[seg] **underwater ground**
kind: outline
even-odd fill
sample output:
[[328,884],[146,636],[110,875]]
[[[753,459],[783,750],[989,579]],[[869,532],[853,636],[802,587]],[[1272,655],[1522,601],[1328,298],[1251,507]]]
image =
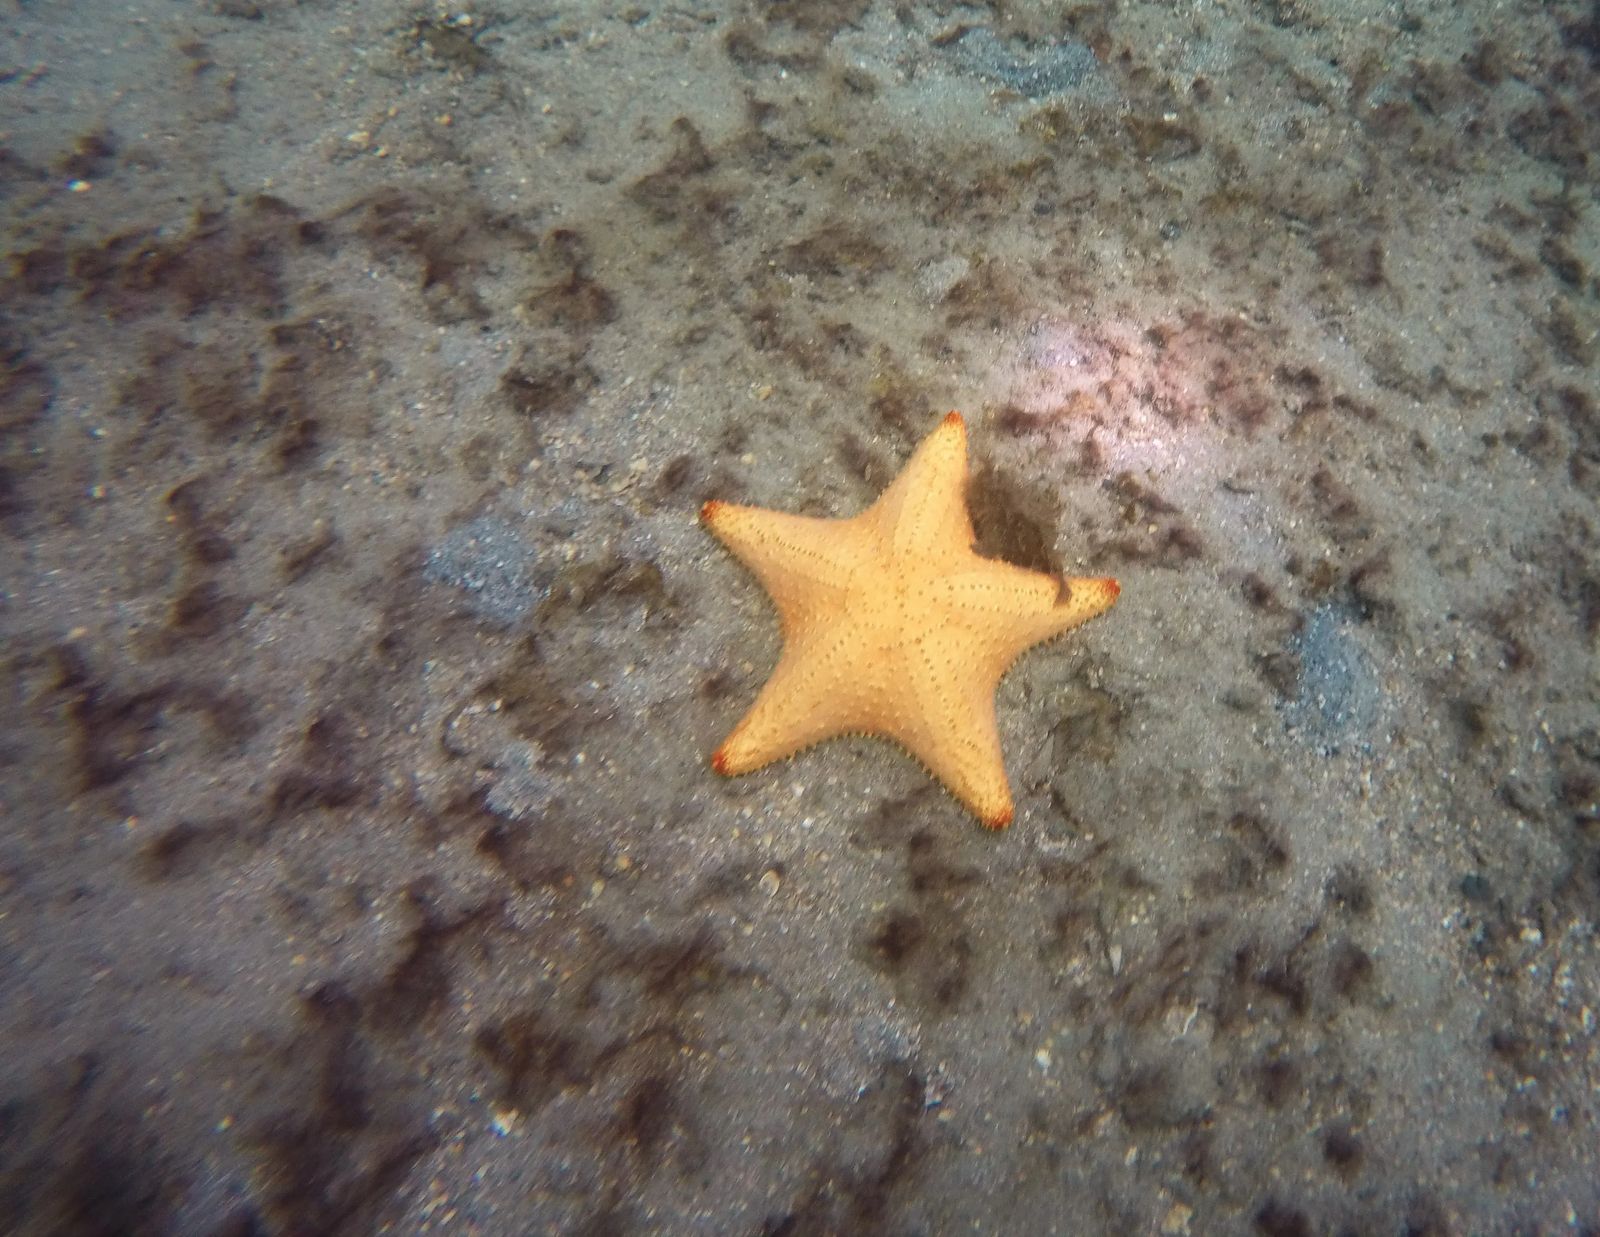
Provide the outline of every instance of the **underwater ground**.
[[[0,35],[0,634],[0,1211],[15,1234],[1027,1234],[1600,1233],[1600,226],[1600,4],[1525,0],[1245,0],[917,5],[864,0],[425,5],[272,1],[12,3]],[[710,497],[829,516],[863,509],[948,409],[967,415],[980,550],[1039,568],[1121,580],[1111,613],[1022,659],[998,694],[1016,823],[993,834],[888,743],[841,739],[735,781],[706,765],[777,659],[778,629],[765,594],[695,520]]]

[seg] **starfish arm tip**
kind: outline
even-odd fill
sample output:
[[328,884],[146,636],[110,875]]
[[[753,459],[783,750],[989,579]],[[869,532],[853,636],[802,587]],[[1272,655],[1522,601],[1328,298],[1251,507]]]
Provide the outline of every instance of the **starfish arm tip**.
[[952,411],[948,412],[943,420],[944,427],[964,428],[964,419],[959,411]]
[[720,748],[710,756],[710,764],[715,771],[724,776],[733,776],[733,770],[728,756],[724,748]]
[[702,523],[709,525],[713,522],[719,511],[728,504],[714,499],[704,502],[700,508],[699,517]]
[[1120,583],[1116,578],[1104,577],[1076,578],[1058,576],[1056,604],[1061,605],[1071,602],[1085,592],[1097,597],[1100,603],[1097,613],[1107,608],[1119,598],[1121,591]]
[[986,827],[995,831],[1005,830],[1012,822],[1014,815],[1013,807],[1008,804],[1003,807],[988,814],[980,816],[981,823]]

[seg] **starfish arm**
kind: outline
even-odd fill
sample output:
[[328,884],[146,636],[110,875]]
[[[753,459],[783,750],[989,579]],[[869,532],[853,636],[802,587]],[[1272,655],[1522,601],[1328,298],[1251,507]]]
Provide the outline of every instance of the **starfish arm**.
[[903,649],[898,660],[903,683],[908,684],[917,707],[899,711],[892,723],[873,728],[903,744],[987,827],[1000,830],[1011,823],[1014,808],[1004,766],[994,706],[994,688],[999,676],[972,664],[966,636],[957,630],[928,631]]
[[861,667],[853,632],[846,627],[786,642],[780,661],[750,709],[710,759],[717,772],[733,777],[789,756],[827,738],[867,729],[872,691],[882,689],[870,668]]
[[825,606],[841,604],[856,568],[868,557],[868,530],[859,519],[835,519],[806,517],[714,500],[702,505],[701,521],[758,579],[778,610],[782,631],[786,639],[805,627],[817,611]]
[[968,550],[975,539],[965,500],[967,465],[967,441],[964,420],[954,411],[918,447],[902,471],[863,517],[874,520],[895,558],[916,554],[940,561]]
[[1036,572],[1007,563],[975,558],[969,569],[936,581],[932,587],[937,604],[959,625],[971,631],[974,646],[989,650],[998,678],[1027,648],[1073,629],[1108,610],[1118,598],[1121,587],[1115,579],[1062,577]]

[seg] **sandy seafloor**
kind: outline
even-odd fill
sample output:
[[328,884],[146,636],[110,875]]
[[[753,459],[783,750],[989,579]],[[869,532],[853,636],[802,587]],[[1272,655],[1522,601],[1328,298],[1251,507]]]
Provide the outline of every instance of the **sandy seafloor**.
[[[12,3],[0,39],[0,188],[4,204],[0,876],[0,1228],[15,1234],[1595,1233],[1600,1230],[1600,407],[1596,396],[1600,9],[1577,1],[886,4],[882,1],[424,5],[269,1]],[[705,765],[775,662],[778,630],[762,590],[695,522],[711,496],[829,516],[861,510],[949,408],[968,415],[981,550],[1123,585],[1111,614],[1020,661],[998,696],[1017,822],[989,834],[893,746],[845,739],[733,782]]]

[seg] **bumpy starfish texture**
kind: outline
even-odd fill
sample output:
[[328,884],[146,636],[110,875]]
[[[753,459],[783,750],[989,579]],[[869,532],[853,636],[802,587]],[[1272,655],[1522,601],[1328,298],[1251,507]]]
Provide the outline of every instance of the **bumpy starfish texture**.
[[872,506],[852,519],[810,518],[712,500],[701,509],[702,522],[759,579],[777,608],[783,639],[781,659],[752,707],[710,759],[717,772],[730,776],[746,773],[828,738],[855,732],[898,741],[989,828],[1005,828],[1014,816],[994,712],[994,690],[1021,652],[1105,612],[1121,591],[1115,579],[1055,577],[977,555],[966,503],[967,444],[964,420],[954,411],[919,446],[904,470]]

